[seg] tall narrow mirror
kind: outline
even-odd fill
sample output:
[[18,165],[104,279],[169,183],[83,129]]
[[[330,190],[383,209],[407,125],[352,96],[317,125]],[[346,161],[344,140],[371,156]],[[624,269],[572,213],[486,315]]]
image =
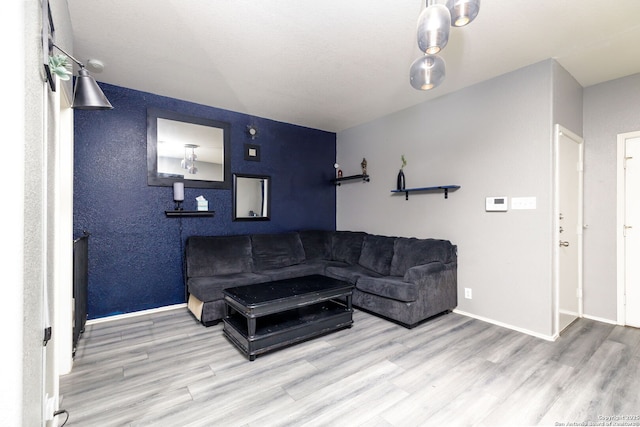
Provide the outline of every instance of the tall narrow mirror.
[[270,220],[270,205],[271,181],[269,176],[233,174],[233,221],[263,221]]
[[150,108],[147,115],[147,151],[148,185],[170,186],[177,181],[184,182],[185,187],[208,188],[222,188],[226,189],[231,187],[230,170],[230,124],[204,118],[190,116],[175,112]]

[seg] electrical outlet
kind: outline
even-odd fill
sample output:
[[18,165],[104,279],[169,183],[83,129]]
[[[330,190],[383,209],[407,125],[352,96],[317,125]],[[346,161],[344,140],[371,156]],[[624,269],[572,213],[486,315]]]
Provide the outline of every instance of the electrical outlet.
[[464,292],[466,300],[467,299],[472,299],[472,289],[470,288],[464,288]]

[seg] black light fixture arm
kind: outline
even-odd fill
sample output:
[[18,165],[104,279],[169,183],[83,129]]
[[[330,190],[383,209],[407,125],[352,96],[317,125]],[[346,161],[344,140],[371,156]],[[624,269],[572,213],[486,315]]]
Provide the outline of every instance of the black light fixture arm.
[[81,62],[79,61],[67,52],[55,44],[54,42],[50,41],[51,48],[52,47],[54,47],[64,54],[76,63],[79,67],[84,68],[85,68],[85,65]]

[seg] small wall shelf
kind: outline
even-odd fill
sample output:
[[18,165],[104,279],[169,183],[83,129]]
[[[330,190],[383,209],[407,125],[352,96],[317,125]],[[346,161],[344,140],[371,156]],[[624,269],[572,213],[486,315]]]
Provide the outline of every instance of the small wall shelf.
[[361,179],[364,182],[369,182],[370,180],[369,175],[365,175],[361,174],[359,175],[355,175],[338,178],[332,180],[331,182],[338,186],[340,186],[342,181],[348,181]]
[[166,210],[165,213],[167,217],[213,217],[216,211],[198,211],[176,210]]
[[449,191],[455,191],[461,187],[458,185],[444,185],[442,186],[423,187],[417,188],[408,188],[400,190],[395,189],[390,191],[393,193],[405,193],[406,200],[409,200],[409,192],[420,192],[431,191],[444,190],[444,198],[447,199]]

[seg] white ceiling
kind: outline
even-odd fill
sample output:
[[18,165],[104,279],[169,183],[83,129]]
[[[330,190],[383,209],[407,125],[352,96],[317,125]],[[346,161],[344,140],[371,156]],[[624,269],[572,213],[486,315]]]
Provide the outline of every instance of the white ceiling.
[[448,46],[441,52],[447,67],[447,78],[439,88],[425,92],[414,90],[409,83],[409,66],[421,55],[416,42],[416,22],[426,0],[67,0],[74,32],[74,56],[80,60],[98,59],[105,63],[104,71],[93,74],[98,81],[252,115],[324,130],[337,132],[539,61],[554,57],[584,87],[640,72],[640,0],[483,0],[478,18],[466,27],[452,28]]

